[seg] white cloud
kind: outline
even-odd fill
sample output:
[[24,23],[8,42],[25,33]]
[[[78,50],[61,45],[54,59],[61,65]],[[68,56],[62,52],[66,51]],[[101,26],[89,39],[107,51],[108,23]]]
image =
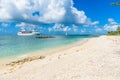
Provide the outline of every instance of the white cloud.
[[108,18],[108,22],[111,22],[109,23],[114,22],[114,19],[112,18]]
[[110,18],[108,20],[109,23],[104,25],[104,30],[109,31],[116,31],[118,27],[119,25],[120,27],[120,24],[115,21],[114,19]]
[[9,26],[9,23],[1,23],[2,28],[3,27],[5,27]]
[[95,21],[91,23],[91,25],[95,25],[99,24],[99,21]]
[[16,24],[16,27],[25,27],[26,25],[26,23],[22,22],[20,24]]
[[81,29],[81,33],[85,33],[86,31],[86,29]]
[[51,32],[52,30],[52,28],[48,28],[48,31]]
[[109,18],[108,20],[109,24],[113,25],[112,24],[114,25],[119,23],[115,22],[115,21],[113,18]]
[[118,27],[118,25],[114,25],[106,24],[105,26],[104,24],[104,29],[107,31],[116,31]]
[[67,32],[71,30],[72,29],[68,27],[70,26],[65,26],[63,29],[64,32]]
[[71,30],[72,29],[68,26],[63,25],[65,24],[60,24],[56,23],[53,27],[48,28],[49,33],[51,31],[58,31],[67,32]]
[[92,21],[88,19],[87,24],[82,25],[85,27],[93,27],[99,24],[99,21],[90,22]]
[[13,18],[12,17],[11,15],[10,17],[10,15],[5,8],[1,8],[0,6],[0,21],[6,21]]
[[102,32],[103,30],[103,29],[98,27],[97,29],[96,27],[96,32]]
[[[87,23],[92,22],[86,17],[88,16],[86,16],[84,11],[80,11],[78,10],[74,7],[73,6],[73,0],[0,0],[0,21],[7,21],[9,20],[25,22],[34,23],[40,23],[38,24],[43,23],[65,23],[82,24],[89,24]],[[40,15],[36,16],[31,15],[37,11]]]
[[51,28],[55,31],[63,31],[64,25],[62,24],[57,24],[57,23]]
[[27,23],[21,22],[20,24],[16,24],[16,27],[20,27],[22,31],[23,30],[33,30],[38,26],[36,25]]
[[78,31],[78,26],[77,26],[73,24],[73,31],[76,32]]

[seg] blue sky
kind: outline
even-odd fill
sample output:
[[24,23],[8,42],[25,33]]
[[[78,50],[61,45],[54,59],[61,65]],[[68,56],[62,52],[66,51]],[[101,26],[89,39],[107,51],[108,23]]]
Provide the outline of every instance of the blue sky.
[[37,0],[31,1],[33,0],[22,0],[18,1],[14,0],[0,0],[0,3],[3,5],[0,5],[0,34],[15,34],[22,29],[31,30],[35,30],[39,31],[43,34],[65,34],[67,31],[69,35],[70,34],[103,34],[107,32],[108,31],[115,31],[116,29],[120,24],[120,14],[119,16],[120,10],[120,6],[114,5],[109,5],[113,2],[118,2],[118,0],[103,0],[105,1],[99,0],[59,0]]
[[99,20],[100,21],[100,25],[102,25],[102,26],[107,23],[107,19],[110,18],[112,18],[119,22],[120,22],[120,14],[119,16],[120,12],[120,5],[119,7],[117,6],[111,6],[110,4],[113,2],[118,2],[118,0],[103,0],[105,1],[99,0],[90,0],[92,1],[88,0],[74,0],[75,4],[74,6],[77,7],[78,10],[84,10],[87,16],[91,18],[93,20]]

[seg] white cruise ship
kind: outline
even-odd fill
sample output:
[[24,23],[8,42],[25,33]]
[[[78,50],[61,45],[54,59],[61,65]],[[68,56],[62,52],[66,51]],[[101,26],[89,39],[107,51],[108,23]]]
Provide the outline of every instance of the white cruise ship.
[[24,30],[17,33],[18,36],[28,36],[37,35],[41,34],[37,31],[26,31]]

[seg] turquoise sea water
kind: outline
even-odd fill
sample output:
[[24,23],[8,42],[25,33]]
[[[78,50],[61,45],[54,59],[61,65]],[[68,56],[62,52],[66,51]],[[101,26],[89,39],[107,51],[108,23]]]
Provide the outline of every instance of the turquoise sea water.
[[28,54],[31,52],[38,51],[46,50],[47,49],[59,47],[61,46],[70,44],[76,42],[80,40],[82,40],[86,38],[91,38],[91,36],[56,36],[56,38],[42,39],[35,38],[35,36],[24,37],[12,35],[13,36],[5,35],[0,35],[0,58],[4,58],[8,57],[17,56]]

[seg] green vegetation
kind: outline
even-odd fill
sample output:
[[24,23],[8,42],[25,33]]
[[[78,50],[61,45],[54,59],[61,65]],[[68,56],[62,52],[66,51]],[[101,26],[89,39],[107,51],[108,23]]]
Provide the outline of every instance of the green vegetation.
[[116,31],[110,31],[109,30],[108,35],[120,35],[120,26],[119,26]]
[[120,6],[120,1],[116,1],[118,2],[111,2],[110,5],[113,6]]

